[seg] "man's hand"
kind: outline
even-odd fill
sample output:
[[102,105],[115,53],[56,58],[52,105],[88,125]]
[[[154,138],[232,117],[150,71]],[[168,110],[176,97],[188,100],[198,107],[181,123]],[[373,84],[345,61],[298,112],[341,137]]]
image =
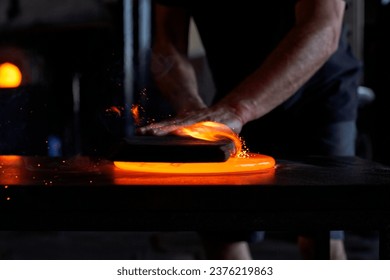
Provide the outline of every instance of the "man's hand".
[[212,121],[224,124],[226,125],[236,133],[238,134],[242,129],[243,123],[232,108],[225,106],[213,106],[215,107],[206,108],[189,112],[186,115],[177,117],[142,127],[137,130],[137,133],[141,134],[154,135],[161,136],[169,134],[174,134],[175,131],[182,127],[191,125],[199,122],[208,121]]

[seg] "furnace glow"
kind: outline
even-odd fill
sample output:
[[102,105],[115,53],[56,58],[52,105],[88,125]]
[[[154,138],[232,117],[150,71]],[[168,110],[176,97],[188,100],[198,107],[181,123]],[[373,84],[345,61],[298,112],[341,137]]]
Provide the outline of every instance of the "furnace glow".
[[7,62],[0,64],[0,88],[15,88],[19,87],[22,81],[22,74],[18,67],[15,65],[11,63]]
[[221,123],[206,121],[208,122],[201,122],[188,126],[183,127],[175,131],[175,134],[188,137],[188,136],[209,141],[216,141],[227,138],[233,141],[235,146],[235,150],[227,161],[223,162],[208,163],[185,163],[153,162],[114,162],[115,166],[121,169],[139,172],[159,173],[182,174],[220,174],[231,173],[254,172],[268,170],[275,167],[275,161],[273,157],[266,155],[251,153],[242,147],[244,147],[242,139],[227,126]]

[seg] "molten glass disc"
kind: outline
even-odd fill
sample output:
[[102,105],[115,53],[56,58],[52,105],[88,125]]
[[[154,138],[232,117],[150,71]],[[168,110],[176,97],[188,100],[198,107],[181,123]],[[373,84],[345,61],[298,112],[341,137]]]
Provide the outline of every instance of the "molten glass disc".
[[136,172],[158,173],[181,174],[222,174],[248,172],[257,172],[267,170],[275,167],[275,161],[273,157],[261,154],[249,153],[247,157],[231,157],[226,162],[204,163],[178,163],[156,162],[114,162],[115,166],[121,169]]

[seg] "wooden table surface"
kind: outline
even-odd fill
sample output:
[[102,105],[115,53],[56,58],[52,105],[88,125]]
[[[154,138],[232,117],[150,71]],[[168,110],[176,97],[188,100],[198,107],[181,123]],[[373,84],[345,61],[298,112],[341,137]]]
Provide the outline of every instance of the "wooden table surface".
[[0,229],[5,230],[238,230],[337,230],[362,229],[379,230],[381,234],[381,258],[390,260],[390,167],[354,157],[310,157],[299,159],[276,159],[276,167],[271,170],[255,173],[220,175],[160,175],[126,171],[117,168],[108,160],[87,157],[59,158],[13,156],[0,156],[0,204],[1,218]]

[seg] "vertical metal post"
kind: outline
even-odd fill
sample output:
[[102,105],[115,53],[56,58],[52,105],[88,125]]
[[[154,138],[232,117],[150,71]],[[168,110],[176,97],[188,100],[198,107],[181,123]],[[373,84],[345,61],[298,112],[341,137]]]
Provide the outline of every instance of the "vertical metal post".
[[81,135],[80,122],[80,101],[81,97],[80,92],[80,75],[79,73],[75,73],[72,80],[72,86],[73,108],[73,126],[74,132],[73,130],[74,135],[73,152],[76,154],[80,154],[82,151]]
[[356,43],[358,50],[358,58],[363,61],[364,45],[364,36],[365,16],[365,0],[359,0],[361,1],[356,1],[356,11],[357,15],[356,20],[356,24],[358,31],[357,35],[356,36]]
[[363,58],[364,48],[364,36],[365,14],[365,0],[353,0],[348,2],[349,7],[346,14],[346,21],[349,26],[351,30],[351,35],[350,42],[355,55],[357,56],[357,58],[363,61],[364,57]]
[[151,44],[151,0],[138,0],[138,52],[137,56],[138,64],[138,71],[137,75],[138,81],[138,91],[148,83],[149,64],[149,59]]
[[133,121],[131,117],[131,113],[129,109],[133,103],[134,95],[134,51],[133,28],[133,0],[123,0],[123,25],[124,47],[124,97],[125,105],[130,107],[125,110],[125,136],[128,137],[134,135],[134,128]]
[[135,90],[140,91],[147,86],[149,75],[150,50],[151,46],[151,17],[152,9],[151,0],[123,0],[123,14],[124,46],[124,89],[125,103],[127,107],[125,114],[126,121],[125,128],[125,136],[128,137],[134,135],[134,123],[131,115],[130,108],[134,103],[139,101],[135,95]]

